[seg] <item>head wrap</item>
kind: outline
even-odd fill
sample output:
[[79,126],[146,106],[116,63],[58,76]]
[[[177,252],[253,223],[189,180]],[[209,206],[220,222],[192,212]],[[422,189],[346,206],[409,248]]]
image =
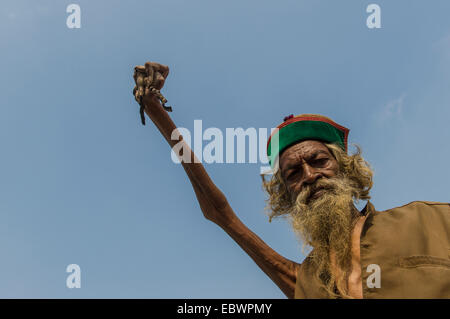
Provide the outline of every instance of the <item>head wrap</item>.
[[274,174],[278,169],[279,155],[290,146],[299,142],[306,140],[317,140],[329,143],[334,143],[341,147],[347,153],[347,141],[349,130],[333,121],[329,118],[318,114],[303,114],[295,116],[291,115],[284,118],[284,122],[277,126],[269,138],[267,145],[267,155]]

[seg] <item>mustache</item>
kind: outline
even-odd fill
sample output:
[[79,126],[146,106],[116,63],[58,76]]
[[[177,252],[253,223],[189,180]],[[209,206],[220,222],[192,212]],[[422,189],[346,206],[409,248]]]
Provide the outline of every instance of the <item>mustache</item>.
[[314,195],[320,191],[324,193],[330,193],[337,194],[338,186],[340,181],[340,177],[333,177],[329,178],[322,178],[318,179],[315,183],[311,184],[304,185],[301,190],[297,197],[297,201],[303,204],[307,204],[312,200]]

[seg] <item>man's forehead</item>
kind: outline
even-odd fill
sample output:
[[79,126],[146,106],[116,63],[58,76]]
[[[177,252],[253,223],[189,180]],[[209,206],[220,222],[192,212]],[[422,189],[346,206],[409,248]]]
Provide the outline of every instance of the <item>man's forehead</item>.
[[300,157],[308,157],[316,154],[317,153],[325,152],[325,153],[329,154],[328,149],[323,142],[315,140],[306,140],[295,144],[289,147],[281,154],[280,161],[292,159],[296,159]]

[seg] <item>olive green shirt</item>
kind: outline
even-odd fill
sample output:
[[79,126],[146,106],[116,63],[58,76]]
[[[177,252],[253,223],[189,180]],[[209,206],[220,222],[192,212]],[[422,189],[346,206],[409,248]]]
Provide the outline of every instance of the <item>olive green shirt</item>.
[[[405,205],[384,211],[376,211],[369,201],[361,213],[367,216],[362,231],[360,241],[360,255],[363,298],[450,298],[450,203],[416,201]],[[295,298],[327,298],[327,295],[313,275],[314,270],[310,255],[302,263],[297,274],[295,293]]]

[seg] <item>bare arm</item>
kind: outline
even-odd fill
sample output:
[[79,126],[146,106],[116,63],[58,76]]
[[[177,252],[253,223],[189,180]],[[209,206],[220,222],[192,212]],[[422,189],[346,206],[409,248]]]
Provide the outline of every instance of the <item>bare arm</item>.
[[[254,233],[244,225],[231,208],[225,196],[216,185],[212,181],[201,163],[194,162],[195,156],[194,152],[185,143],[183,150],[190,152],[190,163],[182,162],[183,167],[189,178],[205,218],[215,223],[231,236],[239,245],[271,279],[283,292],[289,298],[293,298],[295,290],[296,276],[299,264],[285,258],[271,248]],[[170,146],[171,148],[180,141],[171,139],[172,132],[177,129],[174,123],[168,114],[163,108],[157,97],[152,94],[145,94],[142,101],[145,108],[145,112],[159,130]],[[161,89],[168,74],[169,70],[166,66],[155,63],[147,63],[146,68],[152,67],[156,72],[155,88]]]

